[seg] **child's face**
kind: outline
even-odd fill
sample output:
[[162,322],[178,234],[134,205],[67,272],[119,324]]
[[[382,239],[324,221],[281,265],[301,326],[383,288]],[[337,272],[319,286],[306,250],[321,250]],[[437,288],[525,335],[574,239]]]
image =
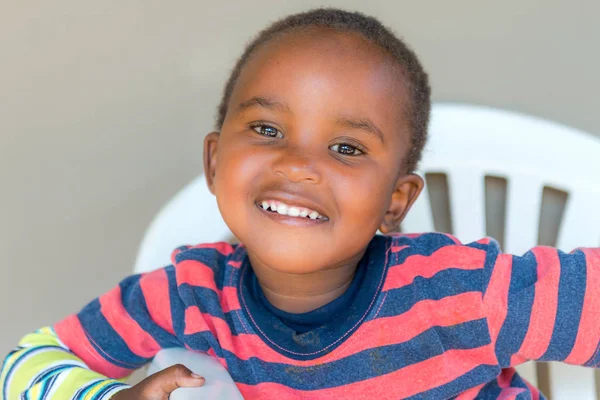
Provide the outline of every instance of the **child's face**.
[[[398,224],[422,188],[422,181],[418,176],[402,173],[401,168],[409,146],[410,132],[405,111],[407,107],[406,87],[397,69],[378,48],[356,35],[313,30],[305,33],[287,34],[268,43],[255,52],[242,71],[234,90],[221,133],[208,135],[205,144],[205,168],[209,185],[216,196],[223,218],[234,234],[247,248],[253,261],[282,272],[304,274],[357,262],[377,229],[388,232]],[[263,203],[272,207],[274,201],[277,208],[284,204],[283,214],[263,209]],[[309,218],[312,212],[319,212],[316,219]]]

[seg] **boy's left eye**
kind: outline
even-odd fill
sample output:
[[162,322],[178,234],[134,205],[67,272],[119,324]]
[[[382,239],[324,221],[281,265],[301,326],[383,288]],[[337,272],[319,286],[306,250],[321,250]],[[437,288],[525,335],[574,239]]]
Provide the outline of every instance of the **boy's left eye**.
[[345,155],[356,156],[364,153],[360,150],[354,146],[349,144],[337,144],[330,147],[331,150],[340,154]]
[[254,130],[261,135],[268,137],[275,138],[283,138],[283,135],[278,129],[268,125],[260,124],[262,125],[258,125],[252,126],[253,131]]

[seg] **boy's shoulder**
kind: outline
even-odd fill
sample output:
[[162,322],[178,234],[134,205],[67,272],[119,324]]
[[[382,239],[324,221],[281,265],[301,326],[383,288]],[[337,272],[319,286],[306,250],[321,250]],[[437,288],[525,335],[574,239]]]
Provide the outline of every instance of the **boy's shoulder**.
[[213,262],[218,261],[227,262],[240,246],[236,244],[232,244],[225,242],[217,242],[213,243],[207,243],[192,245],[183,245],[176,248],[171,255],[171,263],[175,266],[185,261]]
[[384,287],[385,291],[397,289],[405,292],[402,296],[416,296],[416,300],[432,296],[436,298],[467,291],[482,291],[485,276],[491,272],[496,257],[499,253],[499,247],[496,241],[490,238],[485,238],[472,242],[464,244],[454,236],[442,233],[431,232],[418,234],[396,234],[387,236],[388,240],[388,250],[386,260],[387,275]]
[[172,279],[179,286],[186,283],[192,286],[196,286],[221,289],[225,282],[230,280],[231,277],[236,275],[245,257],[246,253],[244,246],[225,242],[218,242],[214,243],[206,243],[194,245],[188,245],[180,246],[173,251],[171,255],[171,265],[167,267],[167,276],[170,270],[173,275]]
[[224,268],[230,264],[236,265],[240,264],[246,254],[244,246],[239,244],[232,244],[225,242],[216,242],[214,243],[207,243],[192,245],[185,245],[177,247],[171,254],[171,263],[174,268],[177,269],[189,264],[200,264],[208,267],[212,269],[217,269]]
[[447,247],[471,249],[476,249],[486,251],[501,251],[498,243],[494,238],[485,237],[479,240],[468,243],[463,243],[457,238],[450,234],[438,232],[427,232],[423,233],[397,233],[384,235],[389,241],[392,251],[397,252],[405,249],[407,252],[428,253],[430,254],[436,251]]

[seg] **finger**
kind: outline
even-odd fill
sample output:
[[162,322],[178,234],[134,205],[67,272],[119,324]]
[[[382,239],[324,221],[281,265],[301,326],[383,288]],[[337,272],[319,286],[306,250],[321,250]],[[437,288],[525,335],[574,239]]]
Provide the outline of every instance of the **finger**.
[[205,379],[199,375],[195,374],[183,365],[177,364],[155,374],[151,376],[149,382],[147,382],[149,389],[153,392],[160,390],[165,394],[169,394],[176,389],[180,387],[199,387],[204,385]]

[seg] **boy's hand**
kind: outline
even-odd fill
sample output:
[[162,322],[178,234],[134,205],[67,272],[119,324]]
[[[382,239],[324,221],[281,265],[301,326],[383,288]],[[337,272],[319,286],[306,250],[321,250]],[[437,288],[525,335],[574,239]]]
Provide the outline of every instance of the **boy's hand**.
[[171,392],[180,387],[200,387],[204,385],[205,379],[193,373],[183,365],[178,364],[165,369],[148,377],[129,389],[118,392],[111,400],[168,400]]

